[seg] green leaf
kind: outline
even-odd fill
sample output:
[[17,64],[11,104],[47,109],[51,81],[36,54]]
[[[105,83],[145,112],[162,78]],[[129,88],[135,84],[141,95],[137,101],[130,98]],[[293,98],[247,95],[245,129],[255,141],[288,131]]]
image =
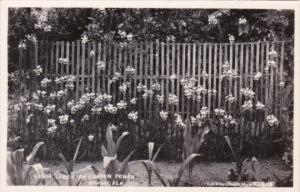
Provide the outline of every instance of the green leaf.
[[69,174],[71,173],[70,170],[69,164],[62,153],[59,153],[58,156],[62,161],[67,170]]
[[79,152],[79,149],[81,145],[82,141],[82,137],[81,137],[78,144],[73,158],[73,160],[74,164],[76,160]]
[[59,187],[61,185],[59,181],[52,172],[50,174],[53,179],[57,184]]
[[37,143],[34,147],[32,151],[28,157],[26,159],[28,165],[32,165],[34,161],[36,155],[41,146],[45,145],[44,144],[44,142],[41,142]]
[[148,142],[148,155],[149,155],[148,159],[151,160],[152,160],[152,157],[155,144],[154,142]]
[[179,184],[185,169],[194,158],[197,157],[202,156],[199,154],[191,154],[183,163],[181,166],[181,167],[178,173],[174,183],[176,187],[177,186],[179,185]]
[[122,141],[124,138],[125,137],[130,134],[128,133],[130,132],[123,132],[122,134],[118,139],[116,143],[115,153],[116,152],[117,153],[119,149],[120,145],[122,142]]
[[112,124],[110,123],[107,128],[106,135],[107,144],[107,148],[108,156],[114,156],[116,153],[114,140],[113,142]]
[[13,162],[13,153],[10,151],[8,151],[7,154],[7,173],[11,183],[14,185],[17,185],[17,180],[15,172],[15,170]]
[[101,147],[101,149],[102,157],[105,158],[103,157],[108,156],[108,153],[105,147],[104,146],[103,144]]
[[154,162],[155,162],[157,158],[159,153],[164,145],[165,144],[161,144],[159,148],[157,150],[152,160]]
[[15,169],[15,175],[17,182],[17,184],[21,184],[23,183],[22,179],[23,169],[24,150],[25,149],[19,149],[15,151],[14,150],[12,157],[13,155],[13,162]]
[[225,140],[229,147],[232,153],[235,160],[236,162],[237,158],[235,151],[234,151],[232,146],[231,143],[230,138],[228,136],[224,136],[225,138]]

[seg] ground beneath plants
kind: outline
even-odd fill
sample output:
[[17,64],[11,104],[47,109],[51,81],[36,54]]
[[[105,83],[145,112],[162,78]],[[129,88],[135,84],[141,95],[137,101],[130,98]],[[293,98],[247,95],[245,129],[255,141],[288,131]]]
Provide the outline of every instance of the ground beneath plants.
[[[193,172],[193,186],[207,186],[209,182],[226,182],[229,169],[234,168],[234,164],[230,162],[198,162],[195,166]],[[261,160],[260,165],[262,168],[261,174],[265,177],[268,177],[270,181],[276,181],[272,173],[273,171],[280,178],[284,178],[288,176],[291,170],[280,160],[273,160]],[[139,163],[135,163],[130,165],[130,178],[125,185],[128,186],[148,186],[148,180],[147,173],[143,165]],[[162,161],[164,162],[156,162],[157,167],[160,169],[162,176],[165,180],[174,178],[180,168],[181,164],[176,162]],[[96,180],[93,176],[93,172],[90,170],[86,170],[82,172],[74,175],[77,180],[76,175],[84,175],[81,185],[96,185]],[[75,172],[92,164],[99,170],[101,174],[105,175],[102,162],[79,162],[81,163],[76,163],[74,168]],[[55,172],[59,170],[62,170],[66,172],[64,165],[60,162],[42,162],[43,166],[51,169],[51,172]],[[152,186],[162,186],[161,182],[157,178],[153,173],[152,178]],[[187,171],[185,171],[184,175],[181,181],[181,185],[184,186],[188,182]],[[53,179],[47,176],[46,185],[57,185]],[[63,180],[63,176],[60,180],[62,185],[67,185],[67,179]],[[100,180],[104,182],[105,182],[105,179]],[[84,177],[89,178],[84,180]]]

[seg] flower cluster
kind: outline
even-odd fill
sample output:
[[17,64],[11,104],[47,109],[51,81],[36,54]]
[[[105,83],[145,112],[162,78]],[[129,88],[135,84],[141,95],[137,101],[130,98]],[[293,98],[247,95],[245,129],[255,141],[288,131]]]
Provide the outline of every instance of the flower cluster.
[[23,50],[27,48],[27,47],[24,41],[20,41],[19,45],[18,46],[19,49],[23,49]]
[[67,123],[68,121],[69,116],[67,115],[61,115],[60,117],[59,115],[60,124],[62,125]]
[[168,112],[164,111],[160,111],[160,116],[164,122],[168,117]]
[[34,68],[36,69],[33,69],[33,73],[38,76],[42,74],[43,72],[43,71],[40,65],[38,65]]
[[119,85],[119,91],[124,94],[126,93],[127,89],[127,83],[122,83],[120,87]]
[[164,103],[164,95],[158,95],[156,96],[159,103],[162,104]]
[[125,72],[129,75],[134,75],[136,73],[136,69],[130,66],[127,66],[125,70]]
[[121,75],[121,73],[117,72],[115,72],[113,77],[110,81],[110,83],[114,83],[120,79]]
[[256,105],[255,105],[257,110],[264,110],[265,109],[265,105],[258,101],[257,101]]
[[230,43],[234,43],[235,39],[235,37],[233,35],[229,34],[228,37]]
[[279,122],[277,118],[273,115],[268,115],[266,118],[267,121],[270,126],[274,126],[275,124],[275,126],[279,124]]
[[257,72],[254,76],[254,80],[257,81],[262,77],[262,73],[261,72]]
[[49,83],[50,84],[52,81],[46,77],[44,79],[43,78],[41,82],[40,82],[42,87],[47,87]]
[[255,92],[254,92],[249,88],[242,88],[240,91],[240,93],[246,97],[246,99],[250,99],[254,98]]
[[34,43],[38,42],[37,41],[37,39],[35,35],[28,35],[30,34],[26,35],[26,37],[28,40],[33,42]]
[[180,114],[174,114],[175,118],[175,125],[181,128],[185,128],[186,127],[185,123],[184,123],[182,118]]
[[66,65],[70,64],[69,63],[69,59],[67,58],[59,58],[58,60],[59,64]]
[[209,17],[208,18],[208,23],[211,25],[217,25],[219,21],[215,16],[211,16]]
[[85,34],[81,37],[81,41],[83,45],[84,44],[88,42],[89,40],[86,34]]
[[118,109],[126,109],[127,105],[128,104],[124,101],[123,100],[119,101],[116,105]]
[[195,87],[197,79],[193,77],[189,79],[181,79],[180,82],[183,87],[184,93],[185,96],[189,99],[191,99],[194,95],[196,91],[197,88]]
[[153,91],[160,91],[161,89],[161,87],[159,83],[154,83],[151,88],[152,88]]
[[214,108],[214,113],[219,116],[221,116],[225,115],[225,110],[223,109],[216,108],[215,110]]
[[44,112],[48,114],[49,114],[54,111],[55,111],[56,105],[53,105],[49,104],[44,108]]
[[251,100],[246,100],[242,106],[242,110],[245,111],[247,111],[252,110],[253,106],[253,104]]
[[132,98],[130,101],[131,104],[135,105],[137,102],[137,98]]
[[177,105],[179,102],[179,100],[177,96],[173,94],[169,94],[168,99],[168,103],[171,105]]
[[247,24],[247,19],[243,17],[240,17],[239,20],[239,25],[243,25]]
[[209,111],[208,107],[203,106],[200,111],[200,113],[195,117],[199,120],[201,120],[202,119],[207,118],[210,113],[210,109]]
[[141,91],[147,90],[147,86],[142,84],[143,83],[139,83],[137,86],[137,91],[139,92],[143,92]]
[[136,112],[133,111],[128,114],[128,118],[133,121],[136,122],[138,118],[138,112],[134,111]]
[[152,97],[153,93],[153,91],[151,90],[144,90],[144,94],[141,96],[145,99],[148,97]]
[[237,75],[236,71],[232,69],[231,68],[230,63],[227,61],[223,64],[222,69],[222,77],[230,77],[228,78],[236,77]]
[[229,101],[227,102],[232,103],[235,101],[235,97],[231,94],[230,94],[226,96],[225,97],[225,101]]
[[112,114],[116,114],[117,113],[117,109],[119,109],[111,104],[108,104],[105,106],[104,107],[105,112]]

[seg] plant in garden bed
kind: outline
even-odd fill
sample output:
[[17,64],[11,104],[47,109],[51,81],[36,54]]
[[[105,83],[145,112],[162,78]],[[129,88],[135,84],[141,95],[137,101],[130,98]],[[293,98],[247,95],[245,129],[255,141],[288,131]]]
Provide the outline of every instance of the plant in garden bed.
[[23,161],[24,157],[24,149],[18,149],[14,151],[8,151],[7,154],[7,170],[9,181],[10,184],[15,185],[30,185],[30,180],[32,171],[34,171],[35,175],[32,175],[37,178],[36,186],[37,185],[41,184],[39,183],[45,184],[45,168],[39,163],[34,163],[34,160],[37,153],[40,148],[40,147],[44,145],[44,142],[40,142],[35,145],[35,146],[32,151],[26,159],[25,165]]
[[225,140],[229,147],[232,153],[235,164],[235,169],[230,169],[228,176],[228,180],[231,181],[256,181],[264,179],[264,180],[267,178],[263,178],[261,174],[262,167],[260,166],[259,162],[256,157],[249,158],[240,156],[240,152],[237,154],[235,150],[234,150],[229,137],[225,135]]
[[159,170],[153,161],[149,160],[140,160],[142,163],[154,172],[163,186],[167,187],[168,185],[171,186],[175,187],[179,186],[181,180],[185,170],[187,167],[196,157],[201,156],[200,154],[190,154],[192,155],[188,156],[182,164],[175,177],[171,179],[167,179],[167,180],[163,177]]
[[125,159],[121,162],[118,160],[117,155],[118,152],[121,144],[123,140],[129,133],[127,132],[123,132],[121,136],[117,139],[116,143],[114,142],[113,135],[113,126],[114,125],[110,124],[107,126],[106,137],[107,146],[106,148],[103,144],[102,147],[103,165],[105,169],[106,177],[110,185],[115,186],[120,186],[125,184],[128,173],[129,172],[128,167],[128,162],[131,156],[133,155],[134,151],[130,152]]
[[[183,159],[187,159],[191,154],[198,153],[200,147],[203,143],[205,139],[205,136],[208,134],[210,130],[209,125],[208,125],[205,123],[204,122],[205,117],[199,118],[198,121],[198,126],[196,132],[197,133],[192,133],[192,127],[191,122],[189,116],[188,117],[186,121],[186,125],[183,134],[183,140],[184,138],[183,145],[183,149],[184,151],[182,155],[183,157]],[[194,165],[193,162],[190,162],[188,166],[188,173],[190,182],[192,182],[192,173]]]
[[[149,142],[148,145],[148,149],[149,157],[147,161],[149,161],[153,164],[154,164],[157,158],[159,153],[161,150],[163,146],[163,144],[159,146],[159,147],[155,153],[154,155],[153,155],[155,143],[153,142]],[[130,164],[137,163],[141,162],[144,166],[148,174],[148,185],[151,186],[152,184],[152,170],[150,166],[149,168],[149,165],[143,160],[138,160],[136,161],[130,162]],[[157,170],[160,174],[160,171],[158,169]]]
[[63,164],[65,167],[67,172],[60,170],[55,173],[50,172],[51,176],[58,185],[61,185],[61,182],[57,178],[56,174],[63,174],[68,176],[68,185],[71,186],[79,186],[82,181],[82,178],[81,178],[76,181],[74,176],[86,170],[90,170],[90,169],[96,174],[98,174],[98,172],[94,166],[92,165],[90,165],[85,168],[75,171],[74,170],[75,163],[79,152],[79,148],[80,148],[82,142],[82,138],[79,138],[79,141],[77,145],[76,150],[74,154],[73,158],[68,161],[66,159],[64,155],[60,152],[58,155],[61,160],[62,160]]

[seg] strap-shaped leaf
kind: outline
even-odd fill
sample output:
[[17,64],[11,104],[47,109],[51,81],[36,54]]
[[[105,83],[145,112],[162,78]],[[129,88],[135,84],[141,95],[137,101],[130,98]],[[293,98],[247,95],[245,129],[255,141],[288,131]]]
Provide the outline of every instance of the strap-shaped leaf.
[[28,165],[32,165],[34,161],[36,155],[41,146],[45,145],[44,144],[44,142],[40,142],[36,144],[33,149],[29,156],[27,156],[26,160]]
[[103,144],[101,147],[101,149],[102,157],[105,158],[103,157],[108,156],[108,153],[105,147],[104,146]]
[[122,142],[124,138],[125,137],[130,134],[128,133],[130,132],[123,132],[122,134],[118,139],[116,143],[115,152],[117,153]]
[[185,169],[190,162],[196,157],[203,156],[200,154],[191,154],[183,163],[181,166],[181,167],[178,173],[174,183],[175,186],[178,186],[179,184]]
[[69,174],[70,174],[70,169],[69,164],[62,153],[58,153],[58,157],[61,159]]
[[59,181],[53,173],[51,172],[50,174],[51,176],[58,186],[60,186],[61,185]]
[[139,162],[143,164],[144,164],[145,167],[147,167],[153,171],[158,178],[162,184],[163,186],[167,186],[167,185],[163,178],[160,174],[160,171],[159,170],[153,162],[149,160],[139,160],[134,162]]
[[227,135],[223,137],[225,137],[225,140],[229,147],[232,153],[235,160],[236,162],[237,158],[236,154],[233,148],[229,137]]
[[192,149],[191,148],[192,139],[191,130],[191,125],[189,115],[186,120],[186,126],[183,133],[184,143],[184,149],[185,153],[184,155],[185,159],[188,155],[190,155]]
[[159,153],[164,145],[165,144],[161,144],[159,148],[157,150],[153,158],[152,159],[153,162],[155,162],[157,158]]
[[205,141],[205,137],[210,131],[210,127],[208,126],[206,126],[202,129],[198,130],[198,132],[194,139],[194,142],[192,151],[193,153],[197,153],[200,147],[204,142]]
[[107,128],[106,135],[107,144],[107,148],[108,156],[114,156],[116,152],[115,148],[115,144],[113,140],[112,125],[111,123],[110,123]]
[[155,144],[154,142],[148,142],[148,155],[149,155],[148,159],[151,160],[152,160],[153,152]]
[[75,163],[76,160],[79,152],[79,149],[81,145],[82,141],[82,137],[81,137],[77,146],[76,149],[75,153],[73,157],[73,162]]
[[15,172],[15,168],[13,162],[13,153],[10,151],[8,151],[7,154],[7,173],[11,183],[14,185],[17,185],[17,180]]
[[15,169],[15,175],[17,182],[17,184],[21,184],[23,183],[22,179],[23,169],[24,150],[25,149],[19,149],[13,152],[13,162]]

